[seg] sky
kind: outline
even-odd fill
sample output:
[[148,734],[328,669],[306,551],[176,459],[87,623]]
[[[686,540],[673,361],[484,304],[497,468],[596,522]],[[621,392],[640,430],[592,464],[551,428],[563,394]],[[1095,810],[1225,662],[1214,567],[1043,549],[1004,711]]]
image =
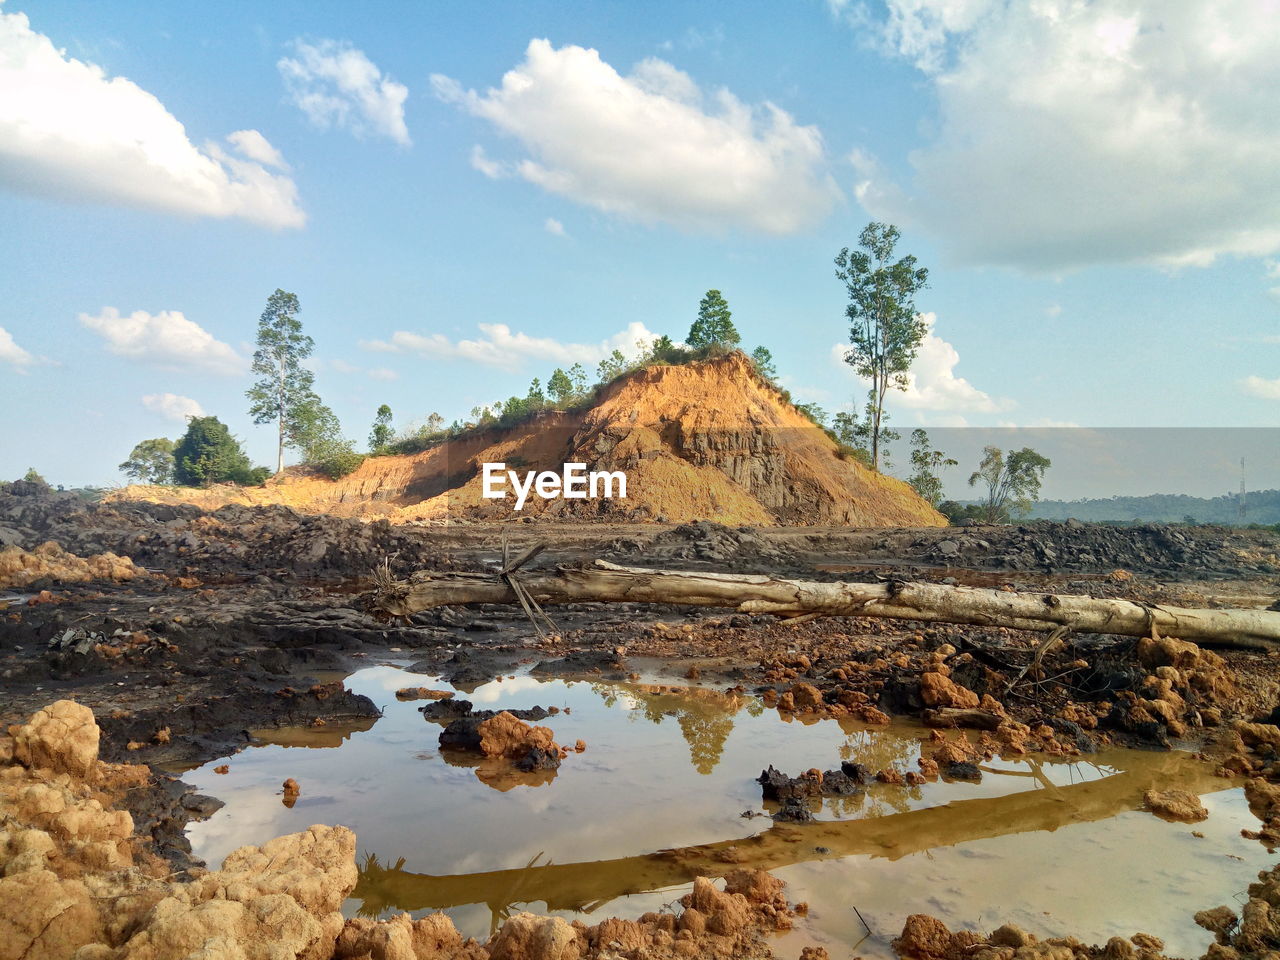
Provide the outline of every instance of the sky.
[[[913,254],[931,275],[916,304],[931,325],[905,390],[887,401],[895,427],[1278,427],[1280,410],[1280,1],[1208,0],[1155,4],[1118,0],[822,0],[740,4],[603,2],[162,4],[0,0],[0,403],[6,424],[0,478],[31,468],[64,485],[119,485],[118,465],[140,439],[181,435],[187,415],[216,414],[259,463],[274,463],[273,427],[252,425],[244,396],[258,315],[277,287],[298,294],[305,329],[315,340],[316,389],[362,446],[378,405],[390,404],[399,428],[525,392],[529,380],[663,333],[682,339],[706,290],[722,290],[746,347],[767,346],[794,397],[834,411],[859,406],[865,389],[841,358],[849,334],[833,260],[873,219],[899,226],[898,255]],[[1252,488],[1280,487],[1280,477],[1252,476]],[[1166,492],[1164,477],[1153,468],[1148,492]]]

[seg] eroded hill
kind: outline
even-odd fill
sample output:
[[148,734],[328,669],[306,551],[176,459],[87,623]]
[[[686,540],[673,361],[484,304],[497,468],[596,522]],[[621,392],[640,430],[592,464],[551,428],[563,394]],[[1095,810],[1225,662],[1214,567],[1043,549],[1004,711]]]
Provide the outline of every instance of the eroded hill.
[[[464,435],[418,454],[369,458],[352,475],[334,481],[292,470],[261,488],[220,487],[200,490],[132,486],[113,494],[113,498],[187,502],[210,508],[228,503],[285,504],[303,512],[386,518],[394,522],[455,518],[498,520],[520,515],[585,520],[682,522],[706,518],[732,524],[832,524],[866,526],[934,526],[946,521],[902,481],[875,473],[841,454],[836,444],[755,374],[750,360],[739,352],[682,366],[651,366],[615,381],[586,410],[545,413],[522,425]],[[624,471],[628,477],[626,499],[529,499],[516,514],[513,499],[485,499],[482,495],[482,464],[504,462],[509,469],[561,471],[564,463],[585,463],[590,471]]]

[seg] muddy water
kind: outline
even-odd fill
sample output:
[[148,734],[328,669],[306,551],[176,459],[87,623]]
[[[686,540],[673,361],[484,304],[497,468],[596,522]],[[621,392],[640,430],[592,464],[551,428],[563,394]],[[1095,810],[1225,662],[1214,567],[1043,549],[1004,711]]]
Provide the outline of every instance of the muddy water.
[[[189,832],[197,854],[216,865],[233,848],[319,823],[343,823],[356,830],[364,870],[347,912],[369,915],[446,909],[465,932],[483,938],[507,913],[525,909],[587,919],[639,915],[680,897],[695,874],[721,874],[741,864],[765,866],[788,883],[791,898],[810,902],[812,915],[778,945],[784,957],[813,942],[867,956],[890,956],[888,944],[910,912],[930,912],[958,928],[1012,921],[1043,935],[1070,932],[1098,942],[1143,930],[1167,939],[1171,954],[1200,955],[1211,938],[1189,919],[1194,911],[1237,900],[1268,859],[1260,845],[1241,839],[1240,829],[1257,826],[1241,796],[1185,754],[1111,751],[1077,763],[994,762],[979,784],[872,785],[864,795],[825,802],[813,826],[774,825],[764,812],[755,778],[768,763],[792,773],[852,760],[872,768],[913,768],[924,731],[906,724],[872,730],[849,721],[787,722],[752,699],[648,684],[541,681],[525,676],[486,684],[463,696],[482,708],[558,707],[569,710],[545,720],[561,743],[587,742],[552,774],[519,776],[461,756],[442,756],[436,744],[440,728],[393,695],[400,686],[447,686],[390,665],[352,674],[347,686],[385,706],[384,718],[346,727],[260,732],[260,745],[186,773],[184,778],[227,802],[225,808]],[[1179,786],[1200,793],[1212,816],[1194,827],[1163,822],[1140,809],[1142,792],[1153,785]],[[284,806],[279,785],[288,776],[300,782],[302,794],[292,808]]]

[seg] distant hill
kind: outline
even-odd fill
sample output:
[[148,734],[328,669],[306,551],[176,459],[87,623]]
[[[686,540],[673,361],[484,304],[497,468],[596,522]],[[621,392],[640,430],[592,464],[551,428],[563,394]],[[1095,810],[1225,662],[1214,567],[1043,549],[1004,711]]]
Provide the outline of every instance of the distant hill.
[[[1044,500],[1035,504],[1030,515],[1032,519],[1064,520],[1070,518],[1095,522],[1180,522],[1189,517],[1201,523],[1226,524],[1234,525],[1240,523],[1238,493],[1229,493],[1215,498],[1202,498],[1179,494],[1156,494],[1139,497],[1114,497],[1107,499],[1085,499],[1072,501]],[[1280,523],[1280,490],[1272,489],[1247,493],[1244,523],[1269,525]]]
[[[262,487],[188,488],[129,486],[107,498],[187,502],[211,509],[226,503],[284,504],[304,512],[387,519],[393,522],[455,518],[498,520],[521,516],[583,520],[684,522],[706,518],[728,524],[774,525],[937,526],[947,522],[905,482],[869,470],[843,452],[833,440],[785,399],[778,389],[758,375],[750,358],[737,352],[677,366],[657,365],[637,370],[606,385],[586,409],[546,412],[518,425],[473,431],[418,453],[367,458],[357,470],[336,481],[294,468]],[[628,479],[627,499],[598,500],[530,499],[520,514],[513,514],[511,500],[483,499],[481,464],[503,462],[511,469],[560,471],[564,463],[585,463],[590,471],[625,471]]]

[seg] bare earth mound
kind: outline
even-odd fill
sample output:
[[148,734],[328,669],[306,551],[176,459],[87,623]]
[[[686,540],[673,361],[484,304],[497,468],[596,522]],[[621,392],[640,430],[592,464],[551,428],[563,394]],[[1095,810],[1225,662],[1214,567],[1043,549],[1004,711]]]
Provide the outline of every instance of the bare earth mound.
[[[355,472],[337,482],[292,472],[262,488],[178,489],[130,486],[113,498],[193,503],[210,509],[228,503],[258,504],[281,503],[304,512],[388,518],[394,522],[455,518],[498,520],[520,515],[586,520],[685,522],[700,519],[751,525],[794,524],[877,526],[937,526],[946,521],[902,481],[883,476],[839,455],[837,445],[755,374],[750,359],[738,353],[686,365],[646,367],[609,385],[585,411],[547,413],[516,427],[462,437],[415,455],[370,458]],[[547,500],[531,495],[517,515],[513,499],[483,499],[481,464],[501,462],[522,475],[529,470],[561,471],[564,463],[585,463],[589,471],[624,471],[627,475],[627,499]]]

